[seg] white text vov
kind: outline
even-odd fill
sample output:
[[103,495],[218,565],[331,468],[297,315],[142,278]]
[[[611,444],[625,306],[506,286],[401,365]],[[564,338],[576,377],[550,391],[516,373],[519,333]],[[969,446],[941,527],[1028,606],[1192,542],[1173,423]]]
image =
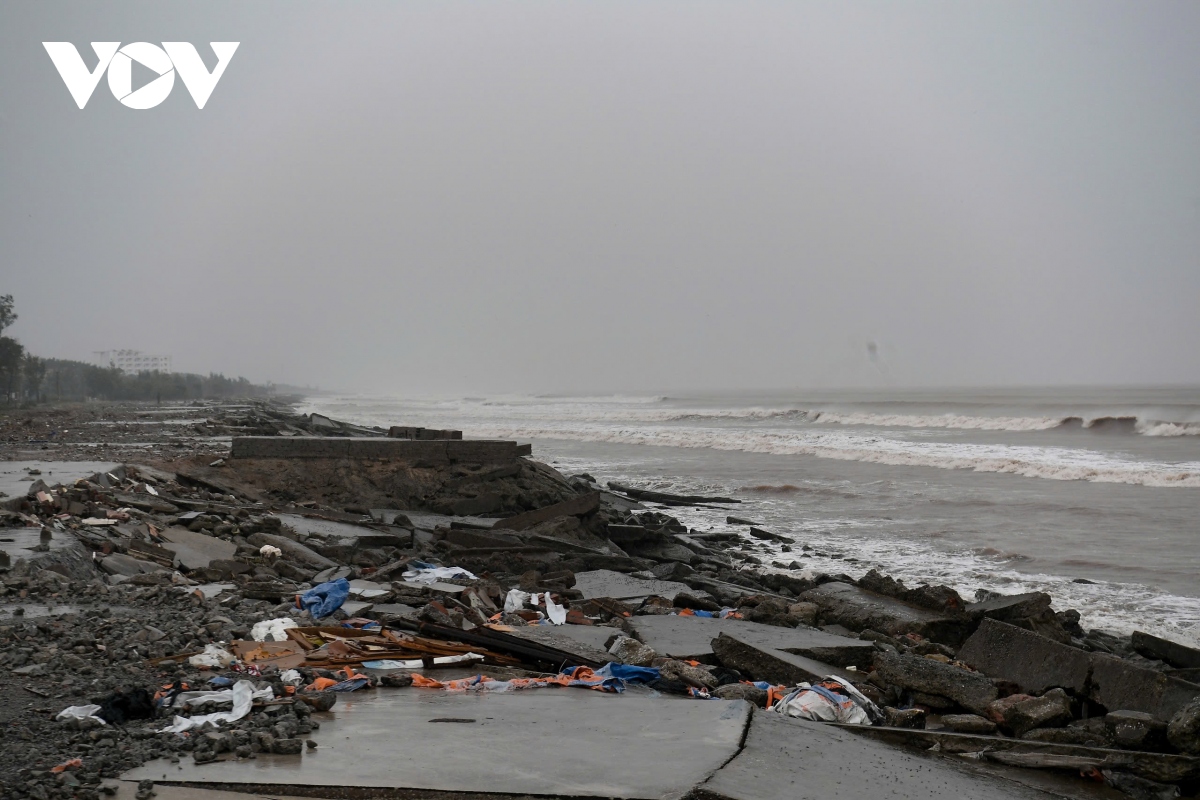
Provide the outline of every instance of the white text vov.
[[[98,61],[97,66],[90,72],[75,46],[69,42],[42,42],[78,107],[83,109],[92,95],[101,77],[107,69],[109,87],[115,97],[125,106],[136,109],[150,109],[163,102],[173,89],[176,71],[199,108],[203,109],[240,42],[210,42],[217,59],[217,64],[210,74],[195,47],[189,42],[162,42],[162,47],[146,42],[133,42],[122,47],[120,42],[91,42]],[[135,61],[159,75],[136,90],[132,90],[132,65]]]

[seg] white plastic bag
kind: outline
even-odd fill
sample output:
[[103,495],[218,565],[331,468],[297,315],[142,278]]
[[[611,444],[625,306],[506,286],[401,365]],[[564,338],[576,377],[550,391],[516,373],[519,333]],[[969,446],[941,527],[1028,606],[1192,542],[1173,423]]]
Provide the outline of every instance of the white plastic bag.
[[237,659],[220,644],[211,643],[206,645],[203,653],[190,657],[188,662],[191,666],[198,667],[221,668],[227,667]]
[[565,607],[557,604],[551,598],[551,593],[547,591],[544,595],[545,606],[547,610],[547,615],[552,624],[557,625],[565,625],[567,613]]
[[236,683],[233,688],[216,692],[196,692],[182,693],[176,700],[196,705],[206,702],[230,702],[232,707],[229,712],[220,712],[190,717],[175,716],[171,725],[159,731],[161,733],[180,733],[201,726],[207,722],[219,723],[236,721],[249,714],[254,699],[274,700],[274,692],[269,688],[255,691],[252,681],[242,680]]
[[279,680],[286,685],[296,685],[303,683],[304,679],[301,673],[295,669],[289,669],[280,673]]
[[519,589],[510,589],[506,596],[503,608],[503,612],[507,614],[524,608],[525,604],[530,597],[530,594]]
[[[420,659],[397,660],[391,659],[368,661],[362,662],[364,668],[385,670],[390,669],[421,669],[425,664],[424,660]],[[442,666],[483,662],[484,656],[469,652],[460,655],[436,657],[432,659],[433,666]]]
[[869,725],[881,715],[874,704],[849,683],[834,676],[828,676],[817,685],[803,683],[772,706],[771,710],[786,716],[817,721],[834,722],[863,725]]
[[291,618],[287,617],[261,621],[252,625],[251,636],[254,641],[286,641],[288,637],[285,630],[297,627],[297,623]]
[[107,723],[101,718],[95,715],[101,709],[100,705],[90,704],[92,705],[72,706],[64,709],[56,716],[56,720],[63,721],[70,719],[84,719],[93,720],[103,725]]

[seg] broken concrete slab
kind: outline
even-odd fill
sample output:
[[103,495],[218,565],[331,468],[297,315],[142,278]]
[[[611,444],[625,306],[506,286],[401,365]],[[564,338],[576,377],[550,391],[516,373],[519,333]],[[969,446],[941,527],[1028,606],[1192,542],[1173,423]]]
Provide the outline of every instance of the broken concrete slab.
[[546,521],[565,516],[581,516],[596,511],[599,507],[600,496],[598,492],[590,492],[553,505],[537,509],[500,520],[493,527],[494,529],[525,530]]
[[108,574],[129,577],[140,574],[144,574],[164,570],[162,566],[153,562],[145,561],[120,553],[112,553],[100,560],[99,565],[101,569]]
[[457,516],[472,516],[481,515],[497,511],[502,507],[502,500],[500,495],[494,492],[484,492],[474,497],[458,499],[450,503],[450,510]]
[[1094,653],[1091,660],[1092,668],[1088,697],[1110,711],[1128,710],[1148,713],[1158,720],[1169,722],[1174,715],[1200,694],[1200,685],[1190,683],[1141,667],[1119,658],[1105,654]]
[[619,545],[628,545],[661,540],[663,538],[661,534],[652,531],[641,525],[610,524],[606,525],[606,534],[609,540]]
[[[740,598],[751,596],[770,597],[785,600],[789,604],[796,601],[792,598],[783,596],[776,593],[755,588],[751,588],[713,578],[697,573],[687,577],[687,583],[691,588],[705,591],[718,598],[726,598],[735,606]],[[675,535],[675,540],[682,540],[690,538],[682,535]]]
[[832,675],[851,682],[860,681],[865,677],[862,673],[854,673],[813,659],[764,646],[747,643],[730,634],[722,633],[712,641],[713,655],[722,666],[739,671],[756,681],[766,681],[776,685],[793,685],[803,682],[815,682]]
[[232,458],[286,459],[305,458],[335,458],[391,460],[420,464],[440,465],[458,462],[477,463],[506,463],[528,454],[530,448],[511,441],[481,440],[419,440],[382,437],[329,437],[235,436],[232,440]]
[[829,727],[836,728],[866,737],[888,741],[925,750],[935,745],[945,754],[996,752],[1063,755],[1099,759],[1104,769],[1117,769],[1129,771],[1151,780],[1173,783],[1200,778],[1200,758],[1193,756],[1119,750],[1074,744],[1040,742],[1023,739],[952,732],[944,730],[935,730],[849,725],[830,723]]
[[460,585],[437,581],[430,583],[417,583],[406,581],[396,581],[391,585],[402,594],[421,595],[430,592],[444,594],[456,595],[462,592],[466,587]]
[[456,547],[473,549],[484,548],[508,548],[525,546],[525,542],[514,534],[506,534],[497,532],[474,530],[451,529],[445,532],[443,540]]
[[641,579],[610,570],[595,570],[576,573],[576,589],[582,592],[584,599],[599,598],[609,598],[628,601],[640,600],[651,595],[656,595],[671,600],[680,592],[695,593],[688,585],[677,582]]
[[906,752],[829,725],[785,718],[771,713],[758,713],[753,716],[743,750],[694,791],[695,800],[824,800],[837,797],[854,798],[881,797],[928,800],[932,798],[990,800],[1050,797],[1042,792],[976,772],[970,766],[934,756]]
[[336,538],[354,538],[375,533],[373,529],[351,523],[306,516],[292,513],[280,513],[276,515],[282,524],[292,528],[297,534],[302,536],[313,535]]
[[823,584],[803,593],[799,599],[819,605],[822,623],[843,625],[849,629],[859,631],[867,628],[895,636],[912,632],[950,645],[958,645],[968,636],[972,628],[971,617],[938,612],[846,583],[836,581]]
[[1032,730],[1063,727],[1072,721],[1072,703],[1063,689],[1052,689],[1040,697],[1035,697],[1012,704],[1006,709],[1003,717],[1005,730],[1019,737]]
[[1123,709],[1146,712],[1165,722],[1200,693],[1200,685],[1183,681],[1106,654],[1091,653],[1058,643],[1023,629],[990,619],[986,619],[959,651],[958,658],[993,678],[1015,682],[1027,693],[1039,694],[1052,687],[1061,687],[1079,697],[1086,697],[1109,710]]
[[231,560],[238,550],[235,543],[180,527],[171,527],[161,532],[161,537],[165,540],[162,546],[174,553],[181,568],[188,571],[207,568],[213,560]]
[[318,569],[338,568],[338,564],[330,559],[323,556],[302,544],[286,537],[278,535],[257,532],[246,538],[251,545],[260,546],[269,544],[281,549],[286,556]]
[[462,440],[462,430],[436,429],[412,426],[391,426],[387,434],[390,438],[420,440],[447,440],[451,439]]
[[1182,669],[1200,668],[1200,650],[1140,631],[1135,631],[1131,637],[1131,643],[1135,651],[1148,658],[1164,661],[1174,667]]
[[604,626],[573,625],[569,624],[560,626],[544,625],[532,625],[508,628],[505,632],[522,639],[526,639],[550,646],[589,661],[603,663],[613,660],[604,646],[610,637],[621,634],[620,629]]
[[[185,759],[179,763],[153,762],[121,776],[126,781],[149,779],[161,784],[220,784],[223,788],[269,786],[285,792],[291,787],[378,789],[522,796],[644,798],[680,797],[736,754],[752,707],[743,701],[697,701],[659,697],[635,689],[618,696],[577,689],[549,689],[507,694],[468,695],[418,689],[365,691],[343,696],[330,719],[321,719],[320,747],[299,757],[261,754],[254,760],[226,761],[216,770]],[[497,746],[502,741],[518,741],[519,747]],[[447,731],[445,721],[457,722]]]
[[811,628],[785,628],[740,620],[671,615],[636,616],[628,620],[637,638],[660,654],[679,659],[709,660],[713,653],[712,641],[723,632],[749,644],[787,652],[841,667],[870,664],[875,648],[871,642],[837,636]]
[[404,618],[415,619],[419,609],[413,607],[402,603],[388,603],[384,604],[374,604],[367,613],[370,618],[378,620],[382,622],[392,618]]
[[[461,525],[468,526],[472,529],[491,529],[500,519],[492,517],[470,517],[440,514],[429,512],[406,511],[394,512],[404,515],[416,528],[429,531],[439,528],[452,528]],[[388,513],[384,511],[380,513]]]
[[998,690],[986,675],[916,655],[877,652],[875,656],[875,682],[925,694],[947,698],[975,713],[983,714],[989,704],[998,697]]
[[969,614],[1005,621],[1038,616],[1051,608],[1052,597],[1042,591],[1012,595],[1003,595],[979,602],[968,604],[964,609]]
[[374,581],[359,579],[349,581],[350,590],[348,596],[361,600],[372,600],[391,593],[390,587]]
[[966,642],[957,654],[959,659],[991,677],[1016,683],[1027,693],[1040,694],[1053,687],[1061,687],[1078,696],[1085,696],[1091,669],[1091,653],[1058,643],[1024,629],[986,618],[977,630]]
[[349,617],[363,617],[372,611],[373,603],[366,601],[349,600],[342,602],[341,611]]
[[[286,796],[275,793],[266,794],[262,793],[249,793],[203,788],[192,786],[170,786],[161,784],[155,787],[153,797],[157,800],[321,800],[310,795],[304,796]],[[132,792],[136,793],[136,785],[127,784],[126,793]],[[120,782],[105,781],[115,788],[120,789]],[[324,800],[332,800],[332,798],[324,798]]]

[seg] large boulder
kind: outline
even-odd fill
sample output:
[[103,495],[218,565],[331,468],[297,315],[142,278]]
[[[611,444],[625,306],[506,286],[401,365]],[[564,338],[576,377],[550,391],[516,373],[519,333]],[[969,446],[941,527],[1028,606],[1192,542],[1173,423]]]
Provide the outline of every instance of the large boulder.
[[621,663],[638,666],[648,666],[658,656],[655,651],[641,642],[631,637],[622,636],[614,642],[608,651],[613,658]]
[[1164,749],[1167,742],[1166,736],[1168,725],[1144,712],[1122,710],[1118,710],[1105,715],[1105,725],[1115,746],[1124,749],[1160,751]]
[[949,730],[960,733],[983,735],[993,735],[997,729],[997,725],[990,720],[976,714],[949,714],[942,717],[943,726]]
[[1176,713],[1169,722],[1167,730],[1167,737],[1170,744],[1182,752],[1192,755],[1200,756],[1200,698],[1197,698]]
[[970,635],[972,624],[971,617],[961,612],[932,610],[901,599],[877,593],[848,583],[833,581],[821,585],[802,594],[800,600],[817,605],[820,610],[819,617],[822,623],[841,625],[853,631],[871,629],[895,636],[907,633],[913,633],[957,647]]
[[914,655],[877,652],[875,658],[874,681],[906,690],[944,697],[975,713],[982,714],[998,694],[997,688],[988,677],[961,667]]
[[1052,597],[1044,592],[1033,592],[1016,595],[1001,595],[979,602],[967,605],[965,612],[977,618],[986,618],[1006,622],[1044,636],[1060,643],[1068,643],[1071,637],[1051,608]]
[[1102,653],[1090,653],[1052,640],[1019,627],[985,618],[977,630],[957,653],[959,659],[995,679],[1015,683],[1026,693],[1039,694],[1053,688],[1062,688],[1077,697],[1085,698],[1109,710],[1122,709],[1145,712],[1165,722],[1200,693],[1200,686],[1171,677],[1123,659]]
[[1040,697],[1030,698],[1013,704],[1005,710],[1003,726],[1014,735],[1021,736],[1031,730],[1039,728],[1055,728],[1064,726],[1072,720],[1071,699],[1062,689],[1052,689]]

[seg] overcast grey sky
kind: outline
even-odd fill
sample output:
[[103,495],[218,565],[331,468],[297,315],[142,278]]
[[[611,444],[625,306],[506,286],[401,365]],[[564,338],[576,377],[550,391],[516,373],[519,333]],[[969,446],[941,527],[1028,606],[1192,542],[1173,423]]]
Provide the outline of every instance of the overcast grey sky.
[[[1020,2],[455,2],[283,3],[6,3],[0,7],[0,293],[15,294],[20,321],[9,331],[41,356],[78,357],[117,346],[170,353],[177,368],[358,390],[414,393],[792,387],[896,385],[1200,382],[1200,2]],[[164,104],[142,112],[119,105],[103,79],[84,111],[75,106],[42,41],[73,41],[92,67],[91,41],[191,41],[212,68],[211,40],[242,42],[204,110],[198,110],[179,81]],[[877,341],[886,372],[868,363],[866,342]]]

